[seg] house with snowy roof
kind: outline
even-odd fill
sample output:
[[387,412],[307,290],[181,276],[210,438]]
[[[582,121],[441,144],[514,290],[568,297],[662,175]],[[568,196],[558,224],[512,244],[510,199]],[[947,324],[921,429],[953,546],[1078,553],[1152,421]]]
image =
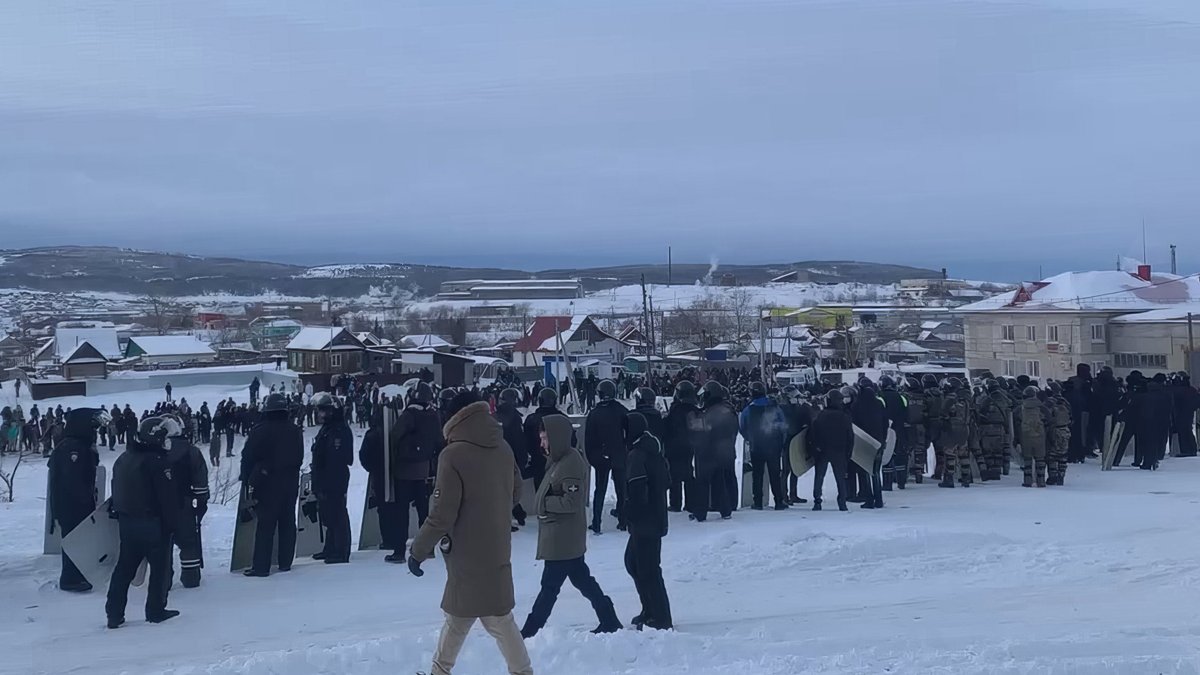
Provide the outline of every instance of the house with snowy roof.
[[968,368],[975,374],[986,370],[998,376],[1027,375],[1034,378],[1063,380],[1075,374],[1080,363],[1091,366],[1093,373],[1108,365],[1121,377],[1136,369],[1148,374],[1183,369],[1188,343],[1178,341],[1179,328],[1169,329],[1170,324],[1200,305],[1200,281],[1195,277],[1153,273],[1149,266],[1140,266],[1136,272],[1116,271],[1067,272],[1040,281],[1024,283],[1015,289],[959,308],[964,317],[965,356]]
[[56,325],[52,352],[54,361],[61,364],[82,342],[86,342],[107,360],[121,359],[123,353],[119,345],[118,333],[115,325],[110,322],[98,321],[78,321],[76,322],[63,322]]
[[65,354],[61,361],[63,378],[69,380],[107,377],[108,359],[94,346],[89,341],[85,340],[76,345],[69,353]]
[[166,335],[162,336],[132,336],[126,344],[124,355],[126,359],[137,358],[141,363],[151,365],[197,363],[206,363],[215,361],[218,356],[208,343],[202,341],[191,335]]
[[563,350],[571,360],[589,359],[611,363],[621,363],[630,352],[630,347],[615,336],[601,330],[590,317],[585,315],[537,317],[513,347],[513,362],[515,367],[537,367],[543,365],[547,357],[557,356]]
[[330,326],[305,326],[297,333],[286,346],[288,366],[292,371],[308,373],[355,373],[363,370],[363,362],[366,346],[352,333],[344,327]]

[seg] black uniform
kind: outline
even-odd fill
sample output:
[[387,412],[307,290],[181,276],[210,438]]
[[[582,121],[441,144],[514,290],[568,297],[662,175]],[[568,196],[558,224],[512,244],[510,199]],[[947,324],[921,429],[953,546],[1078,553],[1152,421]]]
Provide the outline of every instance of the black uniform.
[[[180,438],[172,439],[171,448],[167,454],[167,460],[172,472],[172,481],[178,504],[178,519],[174,534],[174,543],[179,549],[182,584],[187,588],[199,586],[203,564],[201,532],[201,522],[207,511],[209,498],[208,471],[203,455],[197,447]],[[169,565],[173,560],[173,554],[168,556]],[[172,568],[168,578],[174,578]]]
[[325,544],[322,558],[328,563],[347,562],[350,556],[351,535],[347,501],[350,467],[353,463],[353,433],[348,425],[340,408],[334,408],[319,430],[311,448],[311,467],[312,489],[318,500],[318,508],[325,531]]
[[611,472],[617,500],[616,509],[619,529],[626,529],[624,516],[626,477],[626,459],[628,452],[626,441],[627,417],[629,410],[615,399],[606,399],[599,402],[588,414],[585,429],[585,451],[589,464],[593,467],[595,475],[592,516],[592,530],[598,533],[601,528],[601,520]]
[[664,436],[662,444],[665,448],[665,456],[670,468],[671,482],[669,493],[669,510],[675,512],[683,511],[685,490],[689,503],[693,496],[693,450],[691,425],[701,424],[699,407],[676,399],[671,405],[664,422]]
[[896,438],[892,459],[883,469],[883,488],[886,492],[891,490],[894,482],[900,489],[905,489],[908,473],[908,419],[907,402],[903,394],[894,389],[885,389],[880,393],[880,397],[883,401],[890,428],[894,431]]
[[173,482],[172,469],[161,447],[145,444],[135,438],[137,430],[130,432],[128,450],[119,456],[113,466],[112,495],[110,511],[118,520],[120,535],[119,557],[111,577],[105,610],[111,628],[124,621],[129,587],[142,561],[147,561],[150,569],[145,612],[147,621],[158,622],[171,617],[165,607],[167,595],[171,582],[169,569],[172,550],[171,538],[177,524],[179,496]]
[[790,453],[790,444],[792,439],[799,434],[803,433],[811,425],[813,417],[812,405],[802,402],[798,404],[786,403],[781,405],[788,427],[788,444],[785,448],[783,455],[785,472],[788,476],[788,500],[794,504],[807,503],[806,499],[800,498],[798,494],[798,478],[791,464]]
[[1180,457],[1193,457],[1197,455],[1197,442],[1195,434],[1195,417],[1197,409],[1200,408],[1200,393],[1191,385],[1190,378],[1182,375],[1179,380],[1172,385],[1171,389],[1174,407],[1172,433],[1178,436],[1178,452]]
[[626,519],[630,536],[624,558],[626,570],[633,580],[642,605],[642,612],[633,622],[658,629],[671,629],[673,621],[661,566],[661,544],[668,531],[667,494],[671,480],[670,472],[658,438],[647,431],[647,420],[638,411],[630,415],[628,426],[630,436],[634,438],[628,458],[627,514]]
[[263,422],[251,431],[243,449],[240,476],[243,486],[251,490],[256,504],[256,526],[253,571],[262,574],[269,573],[274,538],[278,536],[278,563],[281,570],[290,569],[295,555],[296,535],[296,510],[299,486],[299,476],[304,457],[303,431],[288,421],[286,412],[267,413]]
[[[523,479],[531,478],[530,468],[529,449],[523,427],[523,421],[522,416],[516,406],[506,403],[500,403],[496,409],[495,416],[501,424],[505,441],[510,447],[513,453],[514,459]],[[527,515],[520,503],[513,506],[512,514],[519,524],[523,526]]]
[[[539,450],[541,446],[540,435],[542,428],[542,417],[549,415],[565,415],[554,406],[539,406],[525,418],[523,425],[526,442],[526,447],[529,451],[529,472],[535,483],[535,488],[540,486],[546,470],[546,456]],[[573,445],[575,440],[573,436]]]
[[861,395],[855,398],[852,411],[852,421],[880,444],[872,471],[867,472],[854,465],[849,468],[857,474],[860,492],[859,496],[863,498],[864,504],[874,508],[883,507],[882,490],[882,446],[886,441],[888,422],[887,412],[884,404],[873,391],[864,390]]
[[429,499],[428,483],[434,464],[444,445],[440,413],[431,407],[420,404],[413,404],[404,409],[392,434],[392,463],[395,482],[396,524],[400,545],[397,551],[402,553],[409,529],[409,504],[413,505],[417,511],[418,527],[423,524],[428,515]]
[[704,521],[710,508],[720,513],[723,519],[730,517],[735,504],[736,484],[735,464],[736,460],[736,440],[738,433],[738,415],[726,400],[718,400],[707,405],[700,413],[703,425],[695,446],[695,495],[692,513],[694,520]]
[[1137,448],[1142,454],[1142,469],[1156,469],[1159,462],[1163,459],[1171,428],[1173,408],[1171,394],[1157,375],[1147,386],[1137,432]]
[[826,472],[832,466],[838,491],[838,504],[840,509],[845,510],[847,497],[845,479],[854,443],[853,421],[840,404],[831,402],[830,406],[819,412],[808,430],[806,439],[808,450],[816,459],[813,492],[815,510],[821,507],[823,484]]
[[[63,538],[67,535],[96,509],[96,478],[99,456],[95,448],[94,410],[79,409],[67,416],[63,439],[54,447],[49,461],[51,513]],[[62,567],[59,583],[61,590],[80,591],[90,590],[91,586],[64,551],[61,555]]]

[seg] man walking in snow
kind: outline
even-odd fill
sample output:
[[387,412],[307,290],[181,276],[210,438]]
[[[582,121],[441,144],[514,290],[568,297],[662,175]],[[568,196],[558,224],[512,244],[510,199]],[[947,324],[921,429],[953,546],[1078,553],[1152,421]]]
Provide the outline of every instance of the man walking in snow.
[[491,416],[489,405],[469,390],[461,390],[447,407],[449,417],[443,429],[447,445],[439,457],[432,511],[412,544],[408,566],[413,575],[422,576],[421,563],[433,557],[435,545],[441,550],[448,572],[441,608],[447,614],[433,659],[432,675],[450,675],[471,627],[479,620],[497,642],[511,675],[532,675],[533,669],[525,646],[512,614],[515,603],[512,575],[510,513],[519,496],[520,477],[511,450],[504,441],[500,424]]
[[590,601],[600,623],[593,633],[608,633],[617,631],[622,627],[616,615],[612,600],[606,596],[586,564],[585,557],[588,526],[586,509],[588,465],[585,459],[571,444],[572,426],[568,417],[550,415],[543,420],[544,429],[541,435],[541,449],[549,458],[545,477],[535,497],[535,507],[539,525],[537,558],[544,561],[541,589],[521,631],[522,638],[531,638],[544,627],[555,604],[563,583],[568,579]]

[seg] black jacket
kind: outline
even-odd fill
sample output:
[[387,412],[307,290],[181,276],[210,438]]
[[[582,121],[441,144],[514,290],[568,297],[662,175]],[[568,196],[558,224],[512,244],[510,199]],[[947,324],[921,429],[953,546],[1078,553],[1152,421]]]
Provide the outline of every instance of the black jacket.
[[820,455],[827,458],[838,457],[849,458],[854,446],[853,423],[848,413],[843,408],[826,408],[818,413],[807,433],[806,444],[811,457]]
[[134,441],[129,444],[127,450],[118,457],[113,466],[112,495],[109,509],[119,518],[159,520],[163,533],[174,532],[178,519],[179,502],[169,461],[161,449]]
[[885,405],[875,394],[865,393],[853,401],[852,416],[852,422],[859,427],[877,441],[882,442],[886,441],[889,421]]
[[392,473],[395,480],[424,480],[430,477],[435,460],[445,444],[442,434],[441,417],[439,412],[430,406],[414,404],[406,407],[401,414],[395,426],[389,433],[392,453]]
[[585,451],[589,464],[598,469],[625,468],[628,451],[626,440],[627,420],[628,409],[616,400],[608,399],[598,403],[587,416],[585,428]]
[[508,404],[501,404],[496,408],[495,416],[502,426],[504,438],[512,450],[515,461],[524,478],[529,478],[529,455],[530,449],[524,432],[522,416],[516,407]]
[[739,419],[731,404],[727,401],[721,400],[706,406],[702,411],[704,423],[704,444],[696,447],[696,464],[717,465],[736,462],[736,440],[739,433]]
[[[651,405],[649,406],[638,406],[630,414],[636,413],[641,415],[645,422],[647,427],[647,431],[660,441],[661,446],[666,438],[666,423],[660,411],[655,407]],[[627,443],[630,450],[637,439],[631,433],[627,433]]]
[[703,424],[699,408],[691,404],[675,401],[671,405],[664,422],[664,431],[663,446],[673,479],[677,481],[687,480],[692,477],[693,447],[692,426]]
[[207,503],[209,498],[208,465],[200,449],[181,438],[172,439],[171,447],[166,456],[167,462],[172,472],[172,481],[178,502],[183,509],[190,510],[193,506],[193,501]]
[[72,527],[96,509],[95,492],[96,477],[99,456],[94,448],[93,433],[89,422],[85,429],[80,422],[72,424],[72,418],[68,416],[64,439],[53,448],[49,463],[51,494],[51,508],[54,519],[64,523],[69,522]]
[[286,501],[288,495],[295,495],[299,488],[299,476],[304,457],[304,446],[303,431],[289,421],[285,415],[273,413],[250,432],[242,452],[240,476],[242,483],[255,489],[260,498],[273,497]]
[[[549,415],[565,415],[555,407],[538,407],[524,419],[523,425],[526,442],[526,447],[529,451],[530,466],[531,472],[536,465],[545,466],[545,455],[540,450],[541,445],[540,434],[542,427],[542,418]],[[573,432],[572,437],[572,445],[575,446],[577,441]]]
[[640,414],[635,413],[630,420],[630,433],[638,433],[632,444],[628,459],[627,495],[625,516],[631,536],[648,537],[664,537],[668,532],[667,495],[670,484],[670,472],[659,441],[654,435],[646,431],[646,423]]
[[343,496],[347,494],[350,474],[349,468],[353,463],[353,433],[340,413],[335,413],[335,417],[323,424],[313,442],[311,453],[311,471],[313,492],[320,497]]

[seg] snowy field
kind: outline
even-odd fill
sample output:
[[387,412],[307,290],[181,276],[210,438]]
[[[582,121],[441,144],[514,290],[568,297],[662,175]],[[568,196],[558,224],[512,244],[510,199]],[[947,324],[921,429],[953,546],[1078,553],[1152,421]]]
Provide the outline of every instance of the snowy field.
[[[1200,500],[1200,461],[1171,459],[1156,473],[1125,469],[1103,474],[1095,464],[1070,469],[1066,488],[1022,489],[1015,475],[998,484],[943,491],[928,483],[886,495],[887,507],[881,512],[739,511],[730,522],[691,523],[675,514],[664,547],[664,568],[678,629],[669,633],[624,631],[603,637],[587,633],[596,624],[589,605],[568,585],[545,631],[528,643],[536,672],[608,674],[747,673],[753,675],[919,673],[1200,673],[1196,618],[1200,545],[1191,516]],[[438,608],[445,575],[440,562],[431,561],[422,580],[382,561],[382,552],[356,553],[351,565],[331,567],[302,560],[290,574],[250,580],[227,572],[235,507],[214,505],[204,523],[207,567],[200,589],[174,589],[170,604],[184,614],[160,627],[140,622],[141,591],[131,593],[128,625],[117,632],[104,629],[103,592],[72,596],[57,590],[58,558],[40,555],[45,469],[37,460],[21,470],[16,503],[0,505],[0,642],[7,646],[0,673],[246,673],[411,673],[428,670],[442,616]],[[621,564],[625,539],[608,519],[604,536],[589,538],[589,563],[625,622],[637,611],[636,596]],[[534,559],[536,534],[532,526],[513,536],[519,622],[537,594],[540,566]],[[457,672],[482,675],[503,672],[494,644],[479,630],[469,639]],[[352,477],[351,518],[357,531],[366,476],[357,466]],[[242,400],[244,390],[202,391],[177,391],[194,402],[226,394]],[[117,455],[104,450],[106,465]]]

